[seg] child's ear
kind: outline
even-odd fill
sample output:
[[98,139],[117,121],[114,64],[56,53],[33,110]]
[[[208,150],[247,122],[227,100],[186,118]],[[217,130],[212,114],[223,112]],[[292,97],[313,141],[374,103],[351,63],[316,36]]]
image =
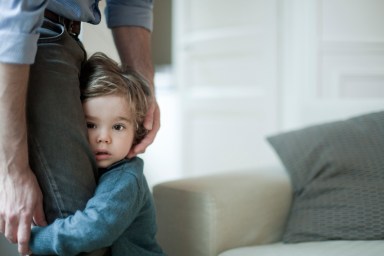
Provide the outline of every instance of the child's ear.
[[147,135],[148,131],[144,126],[143,124],[137,124],[136,122],[136,126],[135,137],[133,143],[132,147],[133,146],[134,146],[140,143],[143,138]]

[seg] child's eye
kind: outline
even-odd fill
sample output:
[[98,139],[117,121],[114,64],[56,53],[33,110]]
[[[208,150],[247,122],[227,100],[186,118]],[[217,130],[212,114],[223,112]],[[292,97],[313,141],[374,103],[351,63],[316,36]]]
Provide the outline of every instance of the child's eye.
[[92,129],[96,128],[96,125],[93,123],[91,123],[87,122],[87,127],[88,129]]
[[113,126],[113,129],[120,131],[126,128],[123,126],[125,125],[117,124]]

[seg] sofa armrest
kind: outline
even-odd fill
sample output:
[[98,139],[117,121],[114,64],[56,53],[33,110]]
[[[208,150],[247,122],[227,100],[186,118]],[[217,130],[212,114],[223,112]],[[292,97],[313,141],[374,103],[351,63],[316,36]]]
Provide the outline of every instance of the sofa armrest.
[[275,242],[280,239],[290,207],[292,194],[289,179],[286,174],[264,171],[223,174],[219,174],[203,177],[186,179],[162,183],[155,186],[153,192],[157,212],[158,230],[158,238],[159,242],[169,256],[212,256],[229,249],[243,246]]

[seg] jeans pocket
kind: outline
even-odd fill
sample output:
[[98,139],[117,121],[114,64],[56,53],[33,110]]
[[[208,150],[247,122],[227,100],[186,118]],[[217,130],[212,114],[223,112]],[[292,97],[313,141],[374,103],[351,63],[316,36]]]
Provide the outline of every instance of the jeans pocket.
[[39,43],[45,43],[54,42],[61,39],[64,35],[65,33],[65,29],[64,25],[57,23],[51,21],[45,18],[44,19],[42,26],[37,30],[40,35],[38,42]]

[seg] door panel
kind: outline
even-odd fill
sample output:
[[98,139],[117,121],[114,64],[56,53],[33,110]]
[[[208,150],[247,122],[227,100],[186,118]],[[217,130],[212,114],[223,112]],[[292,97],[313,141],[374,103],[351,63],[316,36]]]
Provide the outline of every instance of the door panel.
[[292,0],[283,2],[283,17],[282,32],[284,44],[282,52],[283,71],[282,76],[282,128],[286,130],[301,127],[307,125],[345,118],[365,113],[384,109],[384,26],[384,17],[382,13],[384,2],[380,0]]
[[175,57],[176,83],[182,94],[182,163],[184,175],[197,175],[239,169],[248,169],[270,162],[273,156],[264,138],[267,132],[277,130],[277,99],[276,95],[277,83],[277,1],[267,0],[243,0],[237,1],[201,0],[175,1]]

